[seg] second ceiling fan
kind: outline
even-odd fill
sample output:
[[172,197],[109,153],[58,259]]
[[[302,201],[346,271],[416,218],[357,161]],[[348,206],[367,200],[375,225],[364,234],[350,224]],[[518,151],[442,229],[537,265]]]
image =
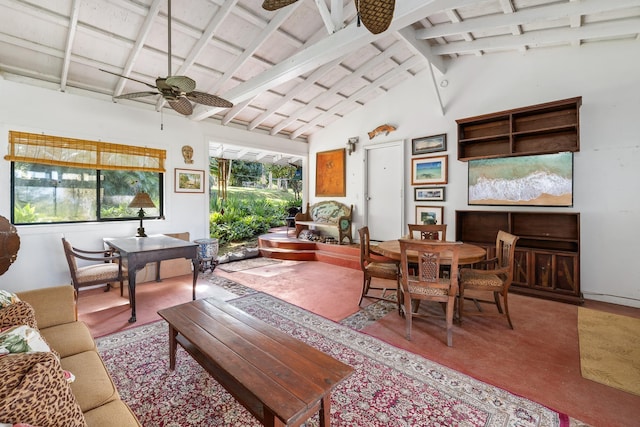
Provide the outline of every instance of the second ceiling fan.
[[139,80],[102,69],[102,71],[143,84],[156,91],[147,91],[130,93],[117,96],[113,99],[131,99],[156,95],[160,94],[175,111],[186,116],[191,115],[193,111],[193,107],[192,102],[213,107],[228,108],[233,107],[233,103],[215,95],[209,94],[204,92],[196,91],[196,82],[192,79],[186,76],[175,76],[171,75],[171,63],[172,59],[171,46],[171,0],[168,0],[168,73],[167,77],[158,77],[155,82],[155,85]]
[[[369,31],[374,34],[378,34],[386,30],[390,25],[392,20],[395,7],[395,0],[354,0],[357,13],[358,27],[361,21]],[[299,0],[264,0],[262,6],[266,10],[273,11],[284,7],[294,3]]]

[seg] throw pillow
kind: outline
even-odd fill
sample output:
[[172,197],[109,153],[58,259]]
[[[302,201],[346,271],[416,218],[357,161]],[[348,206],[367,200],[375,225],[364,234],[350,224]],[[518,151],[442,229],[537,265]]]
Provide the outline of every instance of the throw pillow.
[[24,301],[19,301],[0,309],[0,331],[8,327],[18,325],[26,325],[32,328],[37,328],[37,324],[33,307],[28,303]]
[[28,354],[22,353],[0,357],[0,376],[3,380],[0,384],[0,423],[25,423],[41,427],[57,427],[61,426],[86,427],[86,422],[82,412],[64,376],[60,363],[52,353],[34,353]]
[[3,308],[8,306],[18,301],[20,301],[16,294],[10,292],[5,290],[0,290],[0,308]]
[[50,352],[53,352],[47,343],[40,334],[38,330],[26,325],[21,325],[17,326],[13,326],[0,332],[0,356],[7,354],[14,353]]

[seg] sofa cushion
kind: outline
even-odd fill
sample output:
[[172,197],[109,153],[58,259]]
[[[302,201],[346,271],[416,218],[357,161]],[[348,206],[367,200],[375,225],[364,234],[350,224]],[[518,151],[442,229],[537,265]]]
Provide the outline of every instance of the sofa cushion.
[[115,400],[84,413],[87,424],[91,427],[109,427],[116,426],[121,427],[136,426],[140,426],[140,424],[131,410],[125,403],[120,400]]
[[7,423],[26,423],[42,427],[77,426],[86,426],[85,418],[64,376],[58,359],[51,353],[25,353],[8,355],[0,357],[0,414],[0,422]]
[[65,357],[76,354],[96,349],[95,343],[87,326],[81,321],[67,323],[42,329],[40,331],[41,335],[45,338],[52,348],[59,352],[61,357]]
[[73,372],[76,378],[74,382],[71,384],[71,388],[83,412],[93,409],[111,401],[119,399],[119,395],[111,378],[99,355],[96,351],[87,351],[78,354],[62,358],[61,363],[63,369]]
[[29,302],[35,310],[38,327],[42,329],[51,326],[60,324],[73,322],[77,320],[76,301],[76,293],[74,287],[70,285],[63,285],[54,287],[35,289],[17,293],[20,300]]
[[0,310],[0,330],[4,329],[10,326],[21,325],[26,325],[32,328],[37,328],[37,324],[34,309],[30,304],[24,301],[18,301],[1,309]]

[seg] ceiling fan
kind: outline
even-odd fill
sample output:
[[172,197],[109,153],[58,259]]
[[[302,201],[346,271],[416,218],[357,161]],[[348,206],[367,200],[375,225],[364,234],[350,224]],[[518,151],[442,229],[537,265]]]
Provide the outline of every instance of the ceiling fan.
[[[395,5],[395,0],[354,0],[357,12],[357,17],[358,27],[361,21],[369,31],[374,34],[378,34],[386,30],[391,23],[393,16]],[[265,10],[272,11],[279,9],[294,3],[299,0],[264,0],[262,6]]]
[[155,82],[155,85],[139,80],[102,69],[99,70],[101,71],[137,82],[147,86],[156,91],[147,91],[124,94],[114,97],[114,99],[130,99],[148,96],[152,96],[160,94],[175,111],[186,116],[192,114],[193,110],[192,102],[214,107],[227,108],[234,107],[232,103],[218,96],[195,90],[196,86],[196,82],[192,79],[186,76],[175,76],[171,74],[171,61],[172,57],[171,48],[171,0],[168,0],[168,73],[167,77],[158,77]]

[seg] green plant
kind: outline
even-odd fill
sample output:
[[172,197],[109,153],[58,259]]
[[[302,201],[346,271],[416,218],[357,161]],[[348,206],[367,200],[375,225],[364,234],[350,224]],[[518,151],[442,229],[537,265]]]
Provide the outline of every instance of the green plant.
[[29,223],[33,223],[38,221],[38,215],[36,212],[35,207],[28,203],[24,204],[25,205],[19,206],[17,202],[14,211],[14,222],[20,224]]
[[277,190],[261,190],[233,187],[229,187],[227,200],[212,199],[211,203],[212,211],[210,215],[210,234],[212,238],[217,238],[221,244],[252,239],[267,232],[270,228],[284,225],[285,210],[295,202],[295,198],[288,192]]

